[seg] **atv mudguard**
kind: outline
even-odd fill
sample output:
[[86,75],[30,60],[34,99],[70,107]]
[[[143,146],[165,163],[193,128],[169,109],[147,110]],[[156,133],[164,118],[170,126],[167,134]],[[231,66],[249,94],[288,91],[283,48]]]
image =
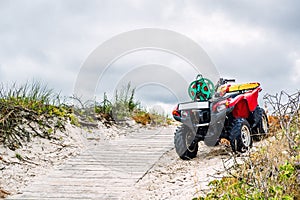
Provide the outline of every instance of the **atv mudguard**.
[[234,118],[248,118],[251,111],[252,113],[258,105],[258,100],[257,102],[258,97],[258,94],[261,90],[261,88],[259,87],[251,91],[249,91],[237,96],[234,98],[230,100],[228,107],[234,107],[233,112],[232,111]]

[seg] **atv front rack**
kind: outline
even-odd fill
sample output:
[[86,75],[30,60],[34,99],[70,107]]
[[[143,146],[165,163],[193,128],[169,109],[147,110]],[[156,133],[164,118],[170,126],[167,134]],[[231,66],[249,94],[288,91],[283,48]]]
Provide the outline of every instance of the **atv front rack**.
[[207,101],[203,101],[201,102],[190,102],[182,103],[178,104],[178,110],[183,110],[198,109],[208,109],[209,107],[209,102]]
[[222,94],[223,93],[226,93],[242,91],[251,90],[255,89],[260,86],[260,84],[256,82],[252,82],[254,83],[245,83],[241,84],[227,85],[221,86],[220,90]]

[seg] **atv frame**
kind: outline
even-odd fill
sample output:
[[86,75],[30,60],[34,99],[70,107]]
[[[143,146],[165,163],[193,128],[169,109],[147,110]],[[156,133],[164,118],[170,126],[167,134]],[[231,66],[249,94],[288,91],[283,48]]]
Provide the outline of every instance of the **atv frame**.
[[258,93],[262,90],[259,83],[251,83],[232,85],[227,83],[235,81],[231,79],[220,79],[215,89],[210,80],[204,78],[199,74],[195,81],[190,84],[189,93],[193,101],[178,104],[172,112],[174,119],[182,123],[175,131],[174,142],[176,151],[180,158],[185,159],[191,159],[196,157],[198,149],[198,142],[202,141],[209,146],[214,146],[218,144],[223,137],[229,141],[233,152],[246,152],[252,145],[253,140],[260,140],[268,131],[268,120],[265,111],[258,104]]

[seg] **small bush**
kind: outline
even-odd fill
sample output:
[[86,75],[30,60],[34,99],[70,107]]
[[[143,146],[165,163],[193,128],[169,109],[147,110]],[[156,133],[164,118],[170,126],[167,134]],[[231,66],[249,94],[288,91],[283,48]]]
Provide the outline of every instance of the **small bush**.
[[121,121],[127,118],[130,118],[132,114],[135,110],[139,108],[139,102],[134,101],[135,88],[134,90],[133,88],[132,90],[130,82],[125,86],[122,87],[120,91],[116,91],[114,100],[112,106],[112,115],[114,119],[114,120],[118,121],[120,120]]
[[141,110],[137,110],[132,114],[132,118],[138,123],[143,124],[141,125],[146,125],[151,123],[151,118],[149,113],[145,111]]

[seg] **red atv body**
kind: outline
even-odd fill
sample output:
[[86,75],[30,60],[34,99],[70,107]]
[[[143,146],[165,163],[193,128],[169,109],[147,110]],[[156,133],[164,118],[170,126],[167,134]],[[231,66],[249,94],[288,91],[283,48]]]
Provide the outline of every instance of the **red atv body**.
[[209,80],[201,78],[192,83],[191,88],[195,90],[191,91],[194,96],[194,102],[179,103],[173,113],[173,117],[178,121],[183,122],[181,126],[177,128],[174,138],[175,149],[178,155],[183,159],[189,159],[194,158],[197,154],[199,141],[203,141],[207,146],[216,146],[222,138],[229,139],[233,152],[244,152],[252,146],[253,139],[259,140],[268,130],[268,120],[265,112],[258,104],[258,93],[262,90],[259,83],[250,83],[234,85],[229,85],[226,83],[233,80],[220,79],[215,89]]

